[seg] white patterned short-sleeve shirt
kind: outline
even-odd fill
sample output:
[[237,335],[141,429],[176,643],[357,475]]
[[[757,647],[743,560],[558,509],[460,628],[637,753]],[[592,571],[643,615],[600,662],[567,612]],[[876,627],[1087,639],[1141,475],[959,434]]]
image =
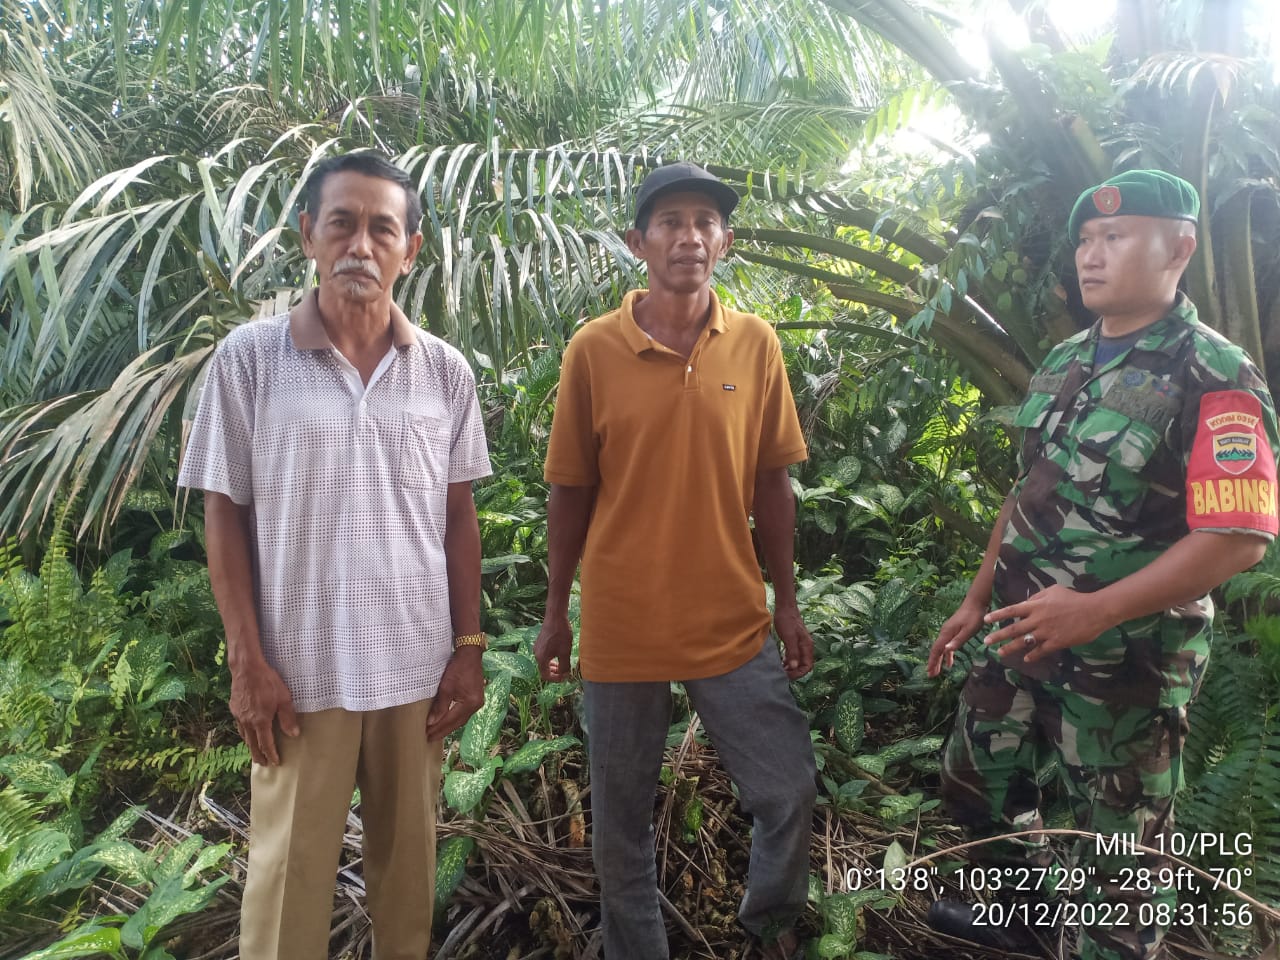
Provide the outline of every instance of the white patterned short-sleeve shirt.
[[178,485],[225,494],[239,505],[252,505],[257,612],[264,654],[289,687],[297,711],[309,712],[335,708],[366,712],[433,697],[453,647],[444,546],[447,487],[491,474],[473,373],[457,350],[412,324],[393,306],[393,346],[365,386],[353,366],[331,345],[312,292],[289,314],[246,324],[230,332],[213,357],[184,455]]

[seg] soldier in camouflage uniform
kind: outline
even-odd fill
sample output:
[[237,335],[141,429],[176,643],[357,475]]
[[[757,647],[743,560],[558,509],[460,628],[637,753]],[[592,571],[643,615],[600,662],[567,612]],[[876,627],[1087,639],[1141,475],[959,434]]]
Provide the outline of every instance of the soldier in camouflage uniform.
[[[1171,832],[1188,708],[1206,665],[1213,610],[1208,591],[1259,560],[1277,529],[1274,407],[1261,375],[1243,351],[1197,321],[1195,307],[1176,288],[1194,248],[1199,199],[1189,183],[1157,171],[1132,171],[1081,194],[1070,219],[1083,300],[1101,319],[1054,349],[1034,376],[1014,423],[1024,429],[1018,478],[993,530],[984,561],[962,606],[943,626],[930,654],[930,675],[952,665],[953,653],[985,624],[997,624],[968,676],[943,758],[942,791],[952,815],[974,834],[987,837],[1042,827],[1037,772],[1055,759],[1078,826],[1110,840],[1119,835],[1153,847]],[[1026,945],[1028,927],[1080,923],[1079,957],[1113,960],[1157,957],[1165,927],[1153,905],[1174,905],[1175,891],[1125,882],[1124,867],[1158,871],[1168,860],[1100,851],[1091,843],[1078,845],[1079,865],[1095,870],[1089,883],[1066,912],[988,914],[949,900],[933,904],[929,920],[938,930],[992,945]],[[1048,865],[1051,852],[1042,838],[1000,841],[979,849],[984,865]]]

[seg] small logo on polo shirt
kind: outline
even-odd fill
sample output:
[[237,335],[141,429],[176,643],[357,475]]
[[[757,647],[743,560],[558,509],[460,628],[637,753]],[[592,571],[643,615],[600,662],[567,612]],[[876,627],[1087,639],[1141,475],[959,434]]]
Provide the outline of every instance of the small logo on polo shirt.
[[729,384],[725,383],[727,384],[722,384],[722,389],[726,391],[735,391],[737,387],[733,384]]

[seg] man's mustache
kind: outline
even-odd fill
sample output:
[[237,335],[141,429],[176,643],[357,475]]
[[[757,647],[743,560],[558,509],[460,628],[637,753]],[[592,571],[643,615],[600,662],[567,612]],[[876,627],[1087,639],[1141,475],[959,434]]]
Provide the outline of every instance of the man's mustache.
[[355,258],[344,258],[337,262],[332,271],[335,276],[347,273],[365,273],[377,281],[381,281],[382,277],[380,269],[374,261]]

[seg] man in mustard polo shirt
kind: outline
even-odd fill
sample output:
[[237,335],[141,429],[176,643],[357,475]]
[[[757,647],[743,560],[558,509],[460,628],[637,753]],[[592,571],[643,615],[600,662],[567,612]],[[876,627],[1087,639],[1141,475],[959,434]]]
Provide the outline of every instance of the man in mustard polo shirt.
[[[635,227],[625,236],[630,250],[648,265],[649,289],[628,292],[620,309],[588,322],[566,348],[545,473],[548,482],[549,580],[545,617],[535,650],[544,679],[568,677],[573,636],[567,614],[571,582],[581,558],[581,658],[590,762],[594,861],[600,882],[605,956],[610,960],[664,960],[669,954],[656,886],[652,808],[671,714],[671,681],[681,681],[754,823],[748,883],[738,918],[768,956],[791,957],[798,949],[792,925],[806,903],[815,767],[807,721],[787,685],[812,667],[812,642],[797,608],[793,570],[794,502],[787,468],[807,455],[775,332],[761,318],[724,308],[710,287],[712,271],[733,240],[727,219],[739,199],[733,189],[697,166],[683,162],[653,170],[638,190]],[[770,614],[748,520],[752,516],[774,587],[776,609]],[[784,647],[785,666],[770,635],[771,624]]]

